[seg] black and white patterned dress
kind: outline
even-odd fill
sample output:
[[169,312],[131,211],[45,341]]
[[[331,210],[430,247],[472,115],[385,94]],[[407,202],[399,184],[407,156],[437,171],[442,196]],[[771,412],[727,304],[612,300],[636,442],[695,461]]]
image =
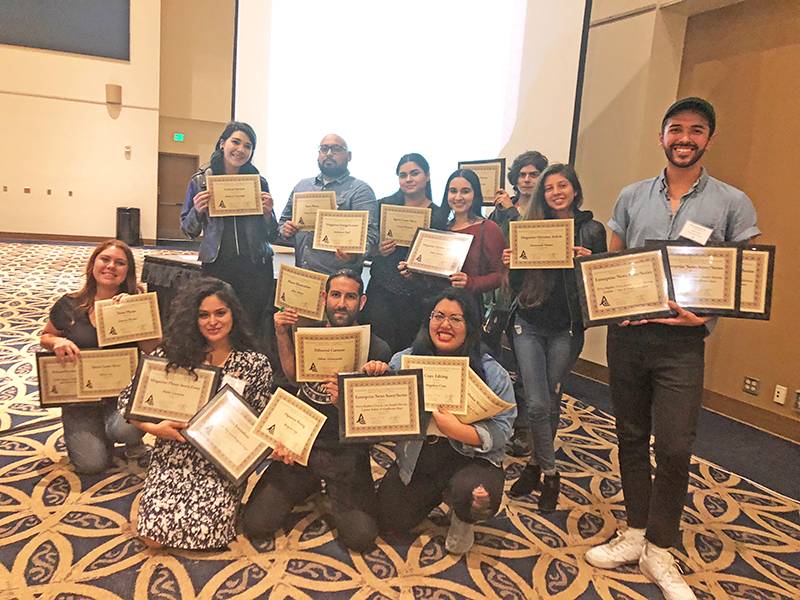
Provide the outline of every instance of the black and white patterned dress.
[[[236,523],[244,488],[235,486],[229,481],[189,443],[157,438],[152,454],[147,476],[141,496],[138,514],[137,533],[168,547],[196,550],[222,548],[236,537]],[[222,368],[223,374],[246,381],[243,397],[259,414],[269,400],[272,381],[272,369],[266,356],[252,351],[232,351]],[[119,408],[124,409],[129,399],[131,390],[130,386],[119,395]],[[153,354],[157,356],[165,356],[159,347]]]

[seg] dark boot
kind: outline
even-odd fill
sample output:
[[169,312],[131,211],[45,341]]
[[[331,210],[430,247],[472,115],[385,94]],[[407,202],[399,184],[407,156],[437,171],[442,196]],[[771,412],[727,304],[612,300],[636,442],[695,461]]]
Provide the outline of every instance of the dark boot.
[[538,464],[529,464],[525,466],[518,479],[511,487],[509,491],[509,496],[514,497],[521,497],[529,494],[534,490],[540,489],[541,483],[541,470]]
[[553,474],[544,476],[538,504],[538,508],[540,512],[547,513],[554,511],[556,509],[558,498],[560,491],[560,474],[557,472]]

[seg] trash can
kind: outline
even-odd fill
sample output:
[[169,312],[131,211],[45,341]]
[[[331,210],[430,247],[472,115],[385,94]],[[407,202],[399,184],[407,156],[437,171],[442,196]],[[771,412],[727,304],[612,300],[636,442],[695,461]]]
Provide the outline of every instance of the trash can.
[[133,207],[117,207],[116,212],[116,239],[123,241],[130,246],[141,246],[143,243],[140,234],[140,209]]

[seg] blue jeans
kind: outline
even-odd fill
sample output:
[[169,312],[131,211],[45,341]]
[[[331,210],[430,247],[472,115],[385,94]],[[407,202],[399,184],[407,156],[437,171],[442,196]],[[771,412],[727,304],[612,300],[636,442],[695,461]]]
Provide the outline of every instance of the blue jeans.
[[571,333],[567,330],[546,330],[530,324],[517,314],[515,318],[513,341],[520,374],[522,378],[526,400],[526,407],[532,442],[532,462],[539,465],[543,471],[555,470],[554,442],[560,420],[561,390],[561,383],[574,365],[582,349],[584,341],[584,331],[579,328]]
[[68,455],[77,473],[86,474],[98,474],[110,466],[114,443],[119,442],[133,447],[141,442],[143,432],[125,421],[117,406],[117,398],[107,398],[96,404],[72,405],[62,407],[62,423],[64,431],[64,439]]

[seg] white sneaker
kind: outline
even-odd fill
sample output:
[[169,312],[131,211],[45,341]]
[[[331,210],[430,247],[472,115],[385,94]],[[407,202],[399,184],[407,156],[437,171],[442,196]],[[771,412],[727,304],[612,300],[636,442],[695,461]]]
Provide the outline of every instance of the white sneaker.
[[666,600],[696,600],[695,594],[684,580],[672,555],[668,549],[660,548],[647,542],[639,560],[639,566],[642,573],[660,588]]
[[463,554],[469,551],[474,543],[474,529],[473,524],[465,522],[458,518],[455,511],[451,511],[451,523],[447,535],[445,544],[447,551],[453,554]]
[[645,544],[645,529],[628,528],[625,532],[617,532],[617,536],[609,542],[592,548],[586,552],[585,559],[588,563],[598,568],[611,569],[624,565],[636,563],[641,557]]

